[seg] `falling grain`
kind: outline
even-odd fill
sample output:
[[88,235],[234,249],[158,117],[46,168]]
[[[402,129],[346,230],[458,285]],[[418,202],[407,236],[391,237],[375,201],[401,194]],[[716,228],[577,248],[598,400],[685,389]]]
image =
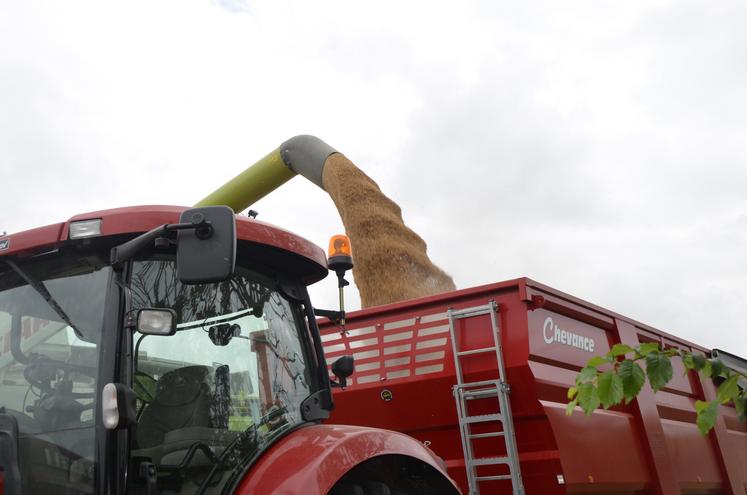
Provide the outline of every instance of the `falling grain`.
[[328,157],[323,173],[324,188],[330,195],[338,210],[347,234],[350,237],[355,265],[353,275],[361,297],[361,303],[363,308],[454,290],[455,286],[452,278],[432,263],[426,253],[427,247],[423,239],[404,224],[399,206],[383,194],[376,183],[367,176],[342,154],[336,153]]

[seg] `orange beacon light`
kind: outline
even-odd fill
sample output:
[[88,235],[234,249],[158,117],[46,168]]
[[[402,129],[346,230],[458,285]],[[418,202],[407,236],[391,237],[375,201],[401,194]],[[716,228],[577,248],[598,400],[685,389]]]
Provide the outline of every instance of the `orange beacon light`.
[[340,322],[343,327],[345,323],[344,296],[343,288],[350,284],[344,277],[346,271],[353,268],[352,251],[350,241],[348,237],[344,235],[336,235],[330,238],[328,256],[328,268],[337,274],[338,282],[340,310]]
[[329,240],[328,261],[328,268],[338,273],[342,271],[343,273],[353,267],[352,255],[352,251],[349,238],[344,235],[335,235]]

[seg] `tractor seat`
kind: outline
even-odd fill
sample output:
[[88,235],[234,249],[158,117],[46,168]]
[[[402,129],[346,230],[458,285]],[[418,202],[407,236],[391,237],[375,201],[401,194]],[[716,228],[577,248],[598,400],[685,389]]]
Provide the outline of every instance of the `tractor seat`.
[[138,423],[136,438],[140,450],[158,446],[163,444],[167,433],[177,430],[193,427],[211,427],[210,414],[210,407],[212,399],[210,387],[211,371],[210,367],[194,365],[173,370],[166,373],[157,381],[154,398],[144,409]]
[[[140,418],[136,435],[138,448],[132,452],[133,456],[147,458],[159,465],[179,465],[184,459],[190,447],[199,443],[204,444],[217,455],[234,442],[239,432],[228,430],[228,420],[230,412],[230,394],[229,369],[227,365],[218,366],[213,377],[211,367],[194,365],[170,371],[162,376],[157,382],[153,400],[146,406]],[[211,462],[202,451],[197,451],[188,463],[193,466],[209,466]]]

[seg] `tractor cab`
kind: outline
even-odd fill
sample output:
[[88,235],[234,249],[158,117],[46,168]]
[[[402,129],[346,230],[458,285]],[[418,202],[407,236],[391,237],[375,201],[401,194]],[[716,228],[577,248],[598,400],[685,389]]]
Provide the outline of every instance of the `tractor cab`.
[[172,206],[99,211],[55,226],[10,236],[0,254],[0,459],[5,493],[143,493],[226,493],[233,489],[255,460],[278,439],[302,425],[325,419],[332,408],[330,382],[306,286],[327,275],[326,259],[320,249],[295,235],[253,220],[235,217],[229,208],[215,207],[186,210]]

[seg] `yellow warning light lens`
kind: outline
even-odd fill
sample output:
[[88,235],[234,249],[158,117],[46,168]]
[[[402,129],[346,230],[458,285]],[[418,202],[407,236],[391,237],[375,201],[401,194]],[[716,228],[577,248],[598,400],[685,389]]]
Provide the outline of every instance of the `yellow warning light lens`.
[[352,252],[349,238],[345,235],[336,235],[330,238],[328,254],[330,258],[338,256],[345,256],[352,257]]

